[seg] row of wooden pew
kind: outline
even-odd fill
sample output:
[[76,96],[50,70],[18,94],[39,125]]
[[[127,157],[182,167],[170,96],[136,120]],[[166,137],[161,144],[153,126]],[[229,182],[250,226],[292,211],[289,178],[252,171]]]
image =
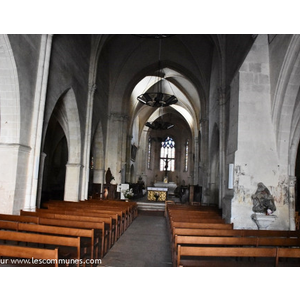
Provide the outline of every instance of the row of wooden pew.
[[172,247],[172,254],[173,266],[300,266],[300,231],[251,230],[233,229],[233,224],[226,224],[222,218],[220,210],[214,207],[203,206],[181,205],[175,204],[167,201],[165,214],[167,219],[170,233],[170,239]]
[[93,266],[98,264],[104,256],[135,219],[138,213],[136,202],[127,202],[115,200],[96,200],[91,199],[78,202],[51,200],[43,204],[43,208],[37,209],[33,212],[25,211],[21,210],[19,215],[0,214],[0,267],[2,262],[15,261],[18,259],[26,264],[40,262],[57,266],[60,265]]

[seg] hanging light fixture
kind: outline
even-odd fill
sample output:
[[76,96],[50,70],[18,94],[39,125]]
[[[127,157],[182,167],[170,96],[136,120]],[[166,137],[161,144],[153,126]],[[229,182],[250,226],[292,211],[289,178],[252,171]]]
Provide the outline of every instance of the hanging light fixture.
[[149,122],[146,122],[145,126],[146,126],[154,130],[166,130],[170,129],[174,127],[174,124],[173,124],[169,122],[165,122],[157,120],[151,123]]
[[[168,94],[163,92],[162,89],[162,83],[164,79],[162,76],[158,81],[157,83],[158,91],[154,92],[146,92],[138,96],[137,99],[140,103],[153,107],[165,107],[174,104],[178,102],[178,100],[175,95]],[[159,76],[163,75],[164,77],[164,73],[161,67],[161,63],[160,59],[161,53],[161,37],[159,40],[159,53],[158,64]]]

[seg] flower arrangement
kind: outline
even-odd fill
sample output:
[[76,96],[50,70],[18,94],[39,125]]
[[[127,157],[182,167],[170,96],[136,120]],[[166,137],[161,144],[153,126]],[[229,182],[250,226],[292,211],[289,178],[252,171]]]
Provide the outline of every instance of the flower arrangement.
[[132,188],[128,189],[123,191],[122,192],[125,197],[126,198],[130,198],[134,196],[134,194]]

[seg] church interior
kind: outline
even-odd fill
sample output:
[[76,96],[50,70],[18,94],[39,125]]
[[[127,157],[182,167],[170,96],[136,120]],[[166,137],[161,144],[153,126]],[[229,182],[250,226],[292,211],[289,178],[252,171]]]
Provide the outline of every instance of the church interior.
[[[300,34],[129,34],[0,34],[0,218],[1,234],[0,257],[9,257],[8,240],[33,238],[33,225],[48,230],[56,226],[69,230],[70,239],[73,228],[100,231],[101,235],[92,238],[95,243],[78,250],[77,259],[89,253],[89,259],[100,259],[108,266],[123,259],[109,256],[122,253],[116,247],[130,230],[141,230],[140,247],[145,247],[144,235],[149,231],[149,247],[169,249],[157,266],[209,266],[208,253],[203,251],[208,240],[180,241],[181,236],[202,238],[208,234],[206,230],[214,230],[215,248],[221,249],[228,242],[224,240],[225,231],[241,235],[230,242],[240,248],[241,256],[235,261],[222,259],[220,263],[230,266],[242,261],[243,266],[249,266],[249,260],[240,258],[246,256],[255,257],[258,266],[275,265],[286,262],[290,266],[299,266],[300,154]],[[153,226],[146,230],[147,222],[168,233],[160,245],[161,234],[154,235]],[[238,243],[250,236],[257,247],[244,249]],[[233,256],[230,246],[217,256]],[[152,265],[140,259],[137,265],[148,266]],[[16,257],[22,257],[27,250],[16,252]],[[48,235],[44,243],[52,244]],[[36,256],[43,258],[43,253],[37,251]],[[125,266],[131,266],[128,258]]]

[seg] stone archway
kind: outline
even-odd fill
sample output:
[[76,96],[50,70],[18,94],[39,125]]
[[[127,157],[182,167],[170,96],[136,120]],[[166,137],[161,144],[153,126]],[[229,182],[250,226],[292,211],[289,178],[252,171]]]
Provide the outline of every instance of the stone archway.
[[[81,190],[80,180],[82,175],[81,172],[81,140],[80,125],[77,104],[75,95],[73,89],[69,89],[64,93],[63,93],[57,102],[52,114],[51,118],[54,118],[54,123],[58,123],[61,127],[64,134],[66,138],[68,154],[68,160],[66,165],[66,169],[64,193],[64,200],[73,201],[78,201],[80,196],[80,188]],[[45,140],[44,147],[44,151],[47,155],[47,140]],[[47,132],[52,128],[48,125]],[[47,133],[45,138],[51,138],[51,136],[47,137]]]

